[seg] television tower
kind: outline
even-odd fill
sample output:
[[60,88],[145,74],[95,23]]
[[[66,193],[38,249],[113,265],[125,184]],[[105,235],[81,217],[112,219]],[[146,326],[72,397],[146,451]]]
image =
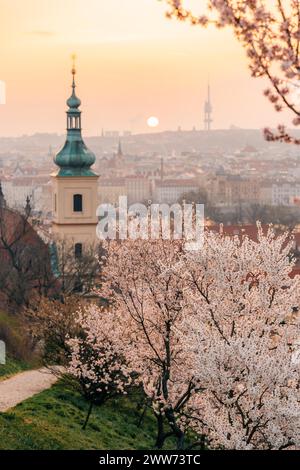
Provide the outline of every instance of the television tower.
[[211,129],[211,124],[213,121],[211,115],[212,117],[212,107],[210,93],[210,84],[208,84],[208,89],[207,98],[205,102],[204,109],[204,128],[206,131],[210,131]]

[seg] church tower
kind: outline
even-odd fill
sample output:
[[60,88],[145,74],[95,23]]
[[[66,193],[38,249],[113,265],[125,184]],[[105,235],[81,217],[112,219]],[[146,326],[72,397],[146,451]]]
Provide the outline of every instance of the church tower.
[[85,245],[91,244],[96,242],[96,234],[97,216],[96,218],[98,175],[90,168],[95,162],[95,156],[86,146],[82,138],[81,129],[81,112],[79,108],[81,103],[75,92],[75,76],[76,72],[75,67],[73,63],[72,73],[73,77],[72,84],[72,93],[70,97],[67,101],[67,132],[66,141],[62,149],[58,152],[54,158],[54,162],[58,167],[58,171],[52,175],[53,187],[53,221],[52,230],[54,237],[67,240],[74,244],[75,254],[80,255]]

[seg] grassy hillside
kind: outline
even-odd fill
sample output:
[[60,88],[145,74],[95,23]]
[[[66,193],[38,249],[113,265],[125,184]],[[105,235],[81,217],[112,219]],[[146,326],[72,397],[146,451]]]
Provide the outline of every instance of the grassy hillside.
[[[146,415],[141,427],[136,426],[139,420],[140,413],[137,409],[136,400],[123,397],[114,400],[99,408],[94,408],[88,427],[84,432],[81,428],[87,411],[87,403],[76,393],[67,389],[62,383],[58,383],[51,389],[41,393],[19,405],[9,413],[0,413],[0,449],[99,449],[152,449],[155,441],[156,425],[155,419],[150,411]],[[175,449],[174,441],[168,440],[166,448]]]
[[24,332],[23,326],[18,316],[12,315],[0,310],[0,339],[5,341],[7,350],[6,364],[4,365],[0,364],[0,380],[1,380],[19,372],[37,367],[40,365],[39,359],[33,355],[28,344],[28,341]]
[[0,364],[0,381],[10,376],[31,368],[31,365],[24,361],[18,360],[13,358],[9,356],[7,356],[5,365]]

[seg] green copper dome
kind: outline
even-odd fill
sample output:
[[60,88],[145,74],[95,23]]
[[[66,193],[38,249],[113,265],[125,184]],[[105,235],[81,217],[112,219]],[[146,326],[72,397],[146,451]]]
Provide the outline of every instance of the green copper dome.
[[76,72],[74,67],[72,70],[73,77],[72,88],[72,94],[67,101],[68,110],[67,113],[67,136],[66,141],[62,149],[57,154],[54,159],[55,164],[59,167],[58,176],[97,176],[95,172],[90,168],[95,162],[96,158],[93,152],[90,151],[85,144],[82,138],[81,131],[81,112],[78,108],[80,107],[81,103],[80,99],[76,96],[75,90],[76,86],[74,77]]
[[77,109],[81,104],[81,100],[74,94],[76,93],[72,93],[71,97],[66,102],[69,108]]

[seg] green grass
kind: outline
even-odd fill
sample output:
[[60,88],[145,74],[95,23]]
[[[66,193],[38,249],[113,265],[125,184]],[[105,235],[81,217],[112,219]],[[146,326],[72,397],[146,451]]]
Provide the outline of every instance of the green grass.
[[[156,428],[156,421],[150,410],[147,412],[141,427],[137,426],[140,414],[137,408],[138,397],[121,397],[108,402],[103,407],[94,407],[88,426],[84,432],[82,426],[89,406],[76,391],[68,389],[63,383],[58,383],[50,389],[39,394],[19,405],[8,413],[0,413],[0,449],[28,450],[47,449],[51,450],[60,449],[80,449],[89,450],[96,449],[100,450],[111,449],[153,449],[155,440]],[[175,444],[172,439],[166,442],[166,448],[175,449]]]
[[14,316],[9,314],[2,310],[0,310],[0,325],[3,324],[7,325],[14,328],[18,323],[17,318]]
[[[0,381],[10,376],[20,372],[29,368],[29,365],[24,361],[13,358],[8,352],[6,359],[6,364],[0,364]],[[2,326],[10,329],[8,330],[15,332],[19,330],[18,320],[14,317],[1,310],[0,311],[0,331]]]
[[17,315],[9,314],[0,309],[0,339],[4,339],[7,345],[6,358],[6,364],[0,364],[0,381],[10,376],[25,370],[36,368],[40,366],[41,362],[39,358],[35,356],[29,351],[25,333],[24,332],[24,328],[20,319]]
[[32,365],[27,363],[27,362],[19,360],[17,360],[8,356],[6,359],[6,364],[0,364],[0,381],[18,373],[32,368]]

